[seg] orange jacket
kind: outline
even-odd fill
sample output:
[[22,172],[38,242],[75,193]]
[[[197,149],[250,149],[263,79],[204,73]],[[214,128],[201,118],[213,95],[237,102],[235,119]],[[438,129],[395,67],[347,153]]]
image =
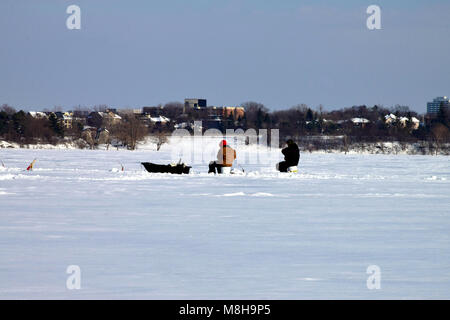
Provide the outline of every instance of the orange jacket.
[[231,167],[233,163],[233,162],[236,158],[236,151],[232,148],[227,145],[225,145],[219,149],[217,156],[217,163],[225,167]]

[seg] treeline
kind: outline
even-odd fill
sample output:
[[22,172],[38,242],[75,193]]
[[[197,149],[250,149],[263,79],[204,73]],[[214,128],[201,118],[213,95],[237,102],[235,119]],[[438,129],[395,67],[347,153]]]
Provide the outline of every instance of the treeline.
[[65,126],[52,112],[45,118],[37,118],[24,111],[18,111],[7,105],[0,106],[0,139],[21,144],[51,143],[56,144],[64,140],[79,141],[81,147],[95,148],[99,144],[120,144],[130,149],[135,149],[137,142],[151,134],[159,146],[167,140],[167,136],[180,124],[187,124],[186,130],[192,129],[193,121],[202,121],[203,131],[210,128],[224,129],[279,129],[281,142],[291,138],[298,142],[300,146],[311,149],[342,148],[357,143],[394,142],[409,143],[424,141],[440,147],[450,143],[450,133],[449,110],[443,109],[435,116],[420,115],[406,107],[398,106],[391,108],[380,106],[356,106],[338,110],[326,111],[320,106],[315,110],[303,104],[292,107],[288,109],[271,111],[261,103],[247,102],[241,105],[246,109],[244,115],[237,118],[232,116],[216,118],[212,122],[213,108],[184,110],[184,105],[179,102],[172,102],[154,107],[151,116],[165,116],[171,120],[164,123],[152,123],[145,114],[121,113],[121,122],[101,121],[92,128],[86,125],[86,119],[88,112],[106,110],[106,106],[75,111],[70,127]]
[[[236,129],[241,128],[245,130],[250,128],[257,129],[279,129],[281,140],[289,138],[300,141],[304,139],[310,141],[316,136],[346,137],[347,141],[364,142],[397,141],[402,142],[408,142],[438,140],[444,142],[449,142],[450,134],[449,110],[442,109],[436,116],[421,115],[405,106],[398,106],[391,108],[386,108],[382,106],[355,106],[338,110],[326,111],[320,106],[315,110],[304,104],[297,105],[288,109],[271,111],[261,103],[253,102],[247,102],[242,104],[245,110],[244,116],[237,119],[230,117],[222,119],[218,129]],[[161,114],[173,119],[173,123],[202,121],[203,131],[218,125],[209,121],[210,113],[209,109],[199,110],[188,110],[183,114],[183,103],[173,102],[166,105],[160,105]],[[396,119],[385,119],[389,115],[394,115]],[[165,130],[172,130],[173,126],[168,124]],[[359,124],[358,120],[367,121]],[[409,119],[402,122],[402,118]],[[414,123],[413,119],[419,122]]]
[[20,145],[35,144],[51,144],[55,145],[64,142],[76,142],[80,148],[94,148],[100,144],[104,144],[109,145],[114,142],[130,149],[135,149],[137,142],[143,139],[153,129],[145,125],[133,115],[124,114],[121,122],[117,123],[109,123],[105,121],[97,127],[91,127],[86,125],[86,118],[75,112],[76,117],[70,122],[70,126],[66,126],[62,120],[57,118],[54,112],[48,112],[48,117],[33,117],[29,113],[22,110],[16,111],[13,107],[6,105],[0,106],[0,139],[17,143]]
[[[404,106],[398,106],[390,109],[379,106],[368,107],[363,105],[339,110],[325,111],[321,106],[316,111],[303,104],[295,106],[286,110],[269,111],[262,103],[248,102],[244,104],[246,110],[245,117],[238,125],[247,128],[256,128],[279,129],[281,141],[285,141],[288,138],[295,139],[301,146],[308,147],[312,144],[314,148],[321,149],[325,143],[332,149],[334,143],[337,147],[354,143],[394,142],[411,143],[422,141],[432,142],[440,146],[450,142],[450,119],[448,110],[443,109],[435,116],[420,115]],[[395,117],[390,118],[391,114]]]
[[47,119],[37,119],[32,117],[27,113],[21,110],[17,111],[13,108],[7,105],[3,105],[0,109],[0,137],[6,141],[15,142],[23,144],[42,143],[49,143],[56,144],[65,134],[64,129],[60,122],[54,116]]

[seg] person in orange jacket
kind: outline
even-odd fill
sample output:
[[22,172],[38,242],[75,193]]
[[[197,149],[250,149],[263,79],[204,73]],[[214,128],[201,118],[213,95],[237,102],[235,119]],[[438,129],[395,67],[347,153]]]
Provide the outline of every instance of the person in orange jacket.
[[209,163],[209,172],[207,173],[216,173],[216,170],[220,175],[222,172],[222,168],[225,167],[232,167],[233,163],[233,162],[236,158],[236,151],[227,144],[226,140],[222,140],[219,144],[220,148],[217,154],[217,160]]

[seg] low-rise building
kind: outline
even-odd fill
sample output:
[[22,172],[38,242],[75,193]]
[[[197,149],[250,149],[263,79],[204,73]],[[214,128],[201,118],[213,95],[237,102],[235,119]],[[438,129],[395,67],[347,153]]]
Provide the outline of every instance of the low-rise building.
[[48,119],[47,113],[46,115],[44,112],[42,112],[31,111],[27,113],[32,117],[36,119]]
[[420,120],[415,117],[407,118],[409,117],[398,117],[391,113],[391,114],[385,116],[385,124],[393,126],[399,126],[405,128],[409,126],[412,128],[410,129],[416,130],[419,128],[420,124]]
[[409,118],[405,117],[400,117],[398,120],[399,123],[401,127],[405,128],[406,127],[407,127],[410,120]]
[[389,125],[391,125],[395,123],[396,121],[397,123],[397,116],[395,116],[395,115],[391,113],[391,114],[385,116],[385,123]]
[[370,120],[363,118],[352,118],[351,121],[354,125],[363,127],[367,124],[370,123]]
[[242,107],[223,107],[223,116],[226,118],[232,117],[235,121],[243,118],[245,114],[245,109]]
[[209,112],[210,116],[214,116],[219,117],[223,119],[227,119],[231,118],[235,121],[236,121],[243,118],[245,114],[245,109],[242,107],[225,106],[221,106],[219,107],[211,107],[209,108]]
[[151,122],[156,123],[160,123],[164,124],[170,122],[170,119],[164,116],[160,116],[162,115],[156,117],[152,117],[150,116],[149,118]]
[[147,106],[142,108],[142,113],[143,115],[158,116],[163,114],[164,113],[164,109],[163,106]]
[[122,121],[122,117],[115,113],[109,110],[108,110],[104,112],[91,112],[88,116],[86,121],[89,126],[93,126],[98,128],[111,125],[115,125],[121,122]]
[[417,130],[420,126],[421,123],[420,120],[415,117],[411,117],[412,128],[413,130]]
[[207,108],[207,101],[206,99],[190,98],[186,98],[185,101],[183,111],[183,113],[186,113],[187,110],[192,109],[203,109]]
[[72,128],[73,114],[69,112],[55,112],[56,118],[57,116],[58,121],[60,121],[64,127],[64,128],[68,129]]

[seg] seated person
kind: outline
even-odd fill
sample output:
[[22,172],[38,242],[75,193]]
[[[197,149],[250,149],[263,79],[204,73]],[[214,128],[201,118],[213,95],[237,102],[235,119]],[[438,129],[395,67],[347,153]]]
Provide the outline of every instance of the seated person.
[[285,158],[285,161],[283,161],[277,164],[276,168],[281,172],[288,172],[288,168],[290,167],[297,166],[299,161],[300,155],[299,149],[297,144],[291,139],[290,139],[286,141],[287,147],[281,150]]
[[233,162],[236,158],[236,152],[232,147],[228,146],[226,140],[222,140],[219,144],[220,148],[217,155],[217,161],[211,162],[210,161],[209,168],[209,172],[207,173],[216,173],[216,170],[220,175],[222,172],[222,168],[225,167],[232,167],[233,163]]

